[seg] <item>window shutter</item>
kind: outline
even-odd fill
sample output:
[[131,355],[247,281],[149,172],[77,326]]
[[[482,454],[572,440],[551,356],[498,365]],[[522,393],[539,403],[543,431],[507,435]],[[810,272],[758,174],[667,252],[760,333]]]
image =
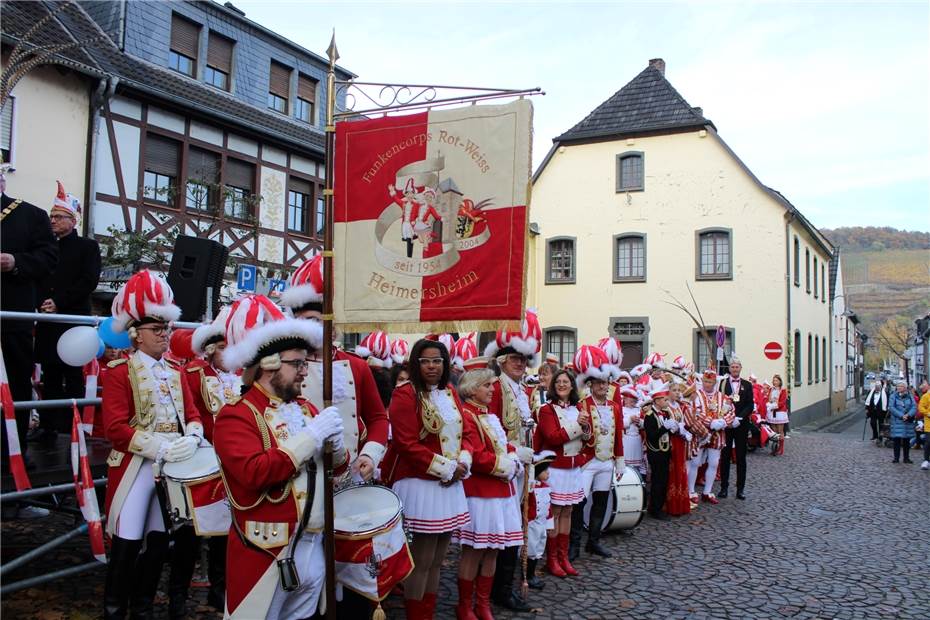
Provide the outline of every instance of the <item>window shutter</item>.
[[188,156],[188,178],[193,181],[202,182],[209,184],[216,183],[219,169],[220,158],[218,154],[191,146]]
[[2,142],[2,148],[6,150],[10,150],[11,146],[12,124],[13,116],[13,110],[15,99],[10,96],[2,110],[2,123],[0,123],[0,142]]
[[286,99],[288,99],[290,75],[291,69],[272,61],[270,70],[269,91],[274,94]]
[[294,177],[289,177],[288,184],[288,190],[302,194],[311,195],[311,183],[302,179]]
[[171,41],[171,47],[174,51],[189,57],[196,59],[198,55],[199,37],[200,26],[181,17],[176,14],[172,14]]
[[231,186],[251,191],[253,185],[254,173],[254,167],[252,164],[239,160],[227,158],[224,177],[225,184]]
[[207,64],[214,68],[229,74],[231,71],[231,63],[233,47],[233,41],[211,31],[209,35],[207,60]]
[[310,102],[315,102],[316,86],[316,81],[304,75],[299,75],[297,96],[300,98]]
[[145,154],[145,170],[172,177],[177,177],[178,173],[179,149],[179,142],[152,133],[146,135]]

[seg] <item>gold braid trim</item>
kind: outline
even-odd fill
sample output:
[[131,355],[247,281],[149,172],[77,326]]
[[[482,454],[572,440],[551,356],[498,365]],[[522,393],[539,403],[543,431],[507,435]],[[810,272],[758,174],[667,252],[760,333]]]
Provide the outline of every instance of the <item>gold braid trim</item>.
[[501,412],[502,424],[505,429],[508,440],[518,442],[520,438],[520,432],[522,425],[522,418],[518,409],[513,392],[507,382],[498,376],[498,380],[501,387],[502,401],[502,407],[503,411]]
[[444,424],[442,418],[437,409],[432,403],[428,393],[418,395],[421,412],[421,419],[422,429],[419,435],[420,439],[424,439],[429,434],[439,434]]
[[[292,486],[291,481],[288,481],[283,492],[278,498],[274,498],[266,491],[252,504],[248,506],[241,506],[235,501],[231,492],[227,484],[227,496],[232,506],[238,510],[242,511],[249,510],[256,507],[265,499],[274,504],[279,504],[284,502],[290,494]],[[262,415],[253,404],[246,400],[244,402],[249,409],[253,412],[261,437],[263,450],[267,451],[271,449],[271,443],[270,436],[267,425]],[[223,476],[224,486],[226,483],[225,476]]]

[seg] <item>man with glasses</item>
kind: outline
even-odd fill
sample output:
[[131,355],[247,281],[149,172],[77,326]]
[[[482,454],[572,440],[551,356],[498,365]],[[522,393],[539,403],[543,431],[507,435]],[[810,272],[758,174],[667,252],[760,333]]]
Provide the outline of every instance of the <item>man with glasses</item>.
[[[76,226],[81,209],[80,201],[70,194],[66,194],[63,185],[58,181],[58,192],[50,213],[51,229],[57,241],[59,261],[55,270],[39,284],[37,300],[39,312],[48,313],[83,315],[91,315],[91,295],[98,285],[101,266],[100,248],[96,240],[79,236]],[[57,343],[62,334],[74,325],[38,321],[35,332],[35,347],[36,361],[41,364],[42,372],[43,398],[48,400],[72,398],[81,398],[84,394],[84,381],[82,368],[65,365],[57,355]],[[41,413],[40,429],[35,439],[43,443],[54,445],[57,433],[64,433],[70,436],[71,424],[70,407],[57,410],[47,410]]]
[[[532,430],[535,424],[529,401],[529,392],[522,382],[528,366],[538,364],[541,339],[541,334],[535,312],[529,310],[520,331],[498,331],[495,339],[485,350],[485,355],[494,359],[501,371],[493,384],[492,400],[488,407],[489,411],[500,417],[509,443],[514,446],[521,461],[526,465],[531,464],[533,459]],[[532,609],[513,586],[518,557],[518,547],[508,547],[498,553],[492,593],[492,598],[496,604],[514,611],[528,611]],[[514,510],[521,510],[523,480],[517,480],[518,492],[514,494]]]
[[335,474],[340,477],[347,469],[350,458],[343,442],[343,422],[336,406],[320,411],[300,395],[309,368],[308,355],[321,349],[323,332],[319,323],[285,317],[271,301],[260,295],[248,295],[231,306],[226,332],[227,347],[222,358],[226,368],[243,368],[242,381],[248,389],[242,397],[225,405],[216,420],[214,433],[216,450],[233,515],[233,526],[228,543],[226,617],[253,620],[264,618],[316,618],[325,576],[322,531],[324,522],[322,449],[327,441],[333,446]]
[[164,462],[184,461],[193,456],[203,439],[203,427],[188,386],[182,378],[180,369],[165,360],[164,355],[169,348],[170,322],[179,319],[180,310],[173,302],[173,291],[161,275],[142,270],[131,277],[120,289],[113,301],[114,330],[127,330],[134,350],[128,358],[110,362],[103,379],[102,414],[105,436],[113,444],[107,463],[109,467],[106,499],[107,531],[112,539],[104,592],[104,618],[151,617],[154,599],[168,548],[168,539],[165,507],[159,500],[155,483]]

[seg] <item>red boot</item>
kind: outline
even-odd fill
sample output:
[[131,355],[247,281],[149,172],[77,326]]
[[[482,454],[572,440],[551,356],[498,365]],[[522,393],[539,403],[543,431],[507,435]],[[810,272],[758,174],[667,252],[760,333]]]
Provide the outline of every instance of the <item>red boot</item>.
[[425,593],[422,600],[423,605],[422,610],[424,620],[432,620],[434,617],[435,609],[437,602],[437,593]]
[[558,559],[563,571],[569,576],[578,576],[579,574],[577,570],[573,567],[568,558],[569,534],[562,534],[558,536],[559,543],[558,547],[559,553]]
[[546,566],[549,573],[556,577],[563,578],[567,576],[565,572],[560,565],[559,554],[560,537],[557,535],[552,537],[547,537],[546,555],[547,553]]
[[455,610],[457,620],[477,620],[476,614],[472,611],[473,605],[473,597],[475,586],[475,581],[458,578],[458,603]]
[[477,589],[476,596],[475,617],[479,620],[494,620],[490,600],[491,593],[494,577],[492,576],[483,576],[479,575],[477,578]]
[[408,599],[404,599],[405,612],[407,620],[422,620],[425,618],[424,603],[422,600]]

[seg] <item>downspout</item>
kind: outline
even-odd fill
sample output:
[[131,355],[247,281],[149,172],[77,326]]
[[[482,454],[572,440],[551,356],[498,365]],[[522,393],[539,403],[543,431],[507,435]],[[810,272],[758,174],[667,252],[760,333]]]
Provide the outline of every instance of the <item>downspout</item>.
[[[790,344],[793,358],[792,371],[791,376],[789,376],[787,365],[785,374],[792,388],[794,387],[794,373],[796,369],[798,354],[794,347],[794,340],[792,331],[791,308],[791,287],[792,283],[791,268],[791,254],[793,246],[791,242],[790,229],[790,224],[795,218],[794,212],[789,209],[785,224],[786,252],[786,336]],[[790,415],[792,409],[791,398],[791,394],[792,390],[789,390],[788,406]]]
[[[826,332],[830,337],[829,339],[830,345],[829,349],[830,353],[829,366],[828,397],[829,404],[828,409],[832,412],[834,388],[834,361],[833,357],[834,350],[832,328],[833,328],[834,308],[835,299],[831,296],[828,306],[828,324]],[[832,265],[832,261],[835,260],[835,256],[831,255],[829,264],[826,273],[828,279]],[[846,395],[845,388],[841,399],[845,409]],[[826,290],[829,290],[829,279],[826,284]],[[844,359],[846,355],[844,349]],[[827,353],[823,352],[824,356]]]
[[84,225],[84,236],[93,236],[95,212],[91,205],[95,196],[94,185],[94,159],[99,131],[100,121],[99,109],[104,103],[112,98],[120,79],[115,77],[101,79],[92,97],[89,113],[88,134],[88,149],[86,169],[86,187],[85,208],[87,214]]

